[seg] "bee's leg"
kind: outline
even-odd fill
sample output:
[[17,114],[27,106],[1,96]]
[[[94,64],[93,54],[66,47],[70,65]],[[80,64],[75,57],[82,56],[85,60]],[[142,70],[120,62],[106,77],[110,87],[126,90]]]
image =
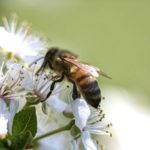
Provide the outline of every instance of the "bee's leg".
[[73,100],[78,99],[76,98],[80,98],[81,95],[80,94],[78,90],[77,91],[77,87],[74,81],[70,79],[69,80],[73,85],[73,91],[72,96]]
[[78,98],[80,98],[81,95],[80,94],[78,90],[77,91],[77,87],[74,81],[73,86],[73,90],[72,97],[74,100]]
[[64,78],[64,75],[62,75],[60,79],[53,81],[53,83],[51,84],[49,93],[48,93],[46,98],[48,98],[51,94],[54,89],[55,85],[57,82],[61,82]]

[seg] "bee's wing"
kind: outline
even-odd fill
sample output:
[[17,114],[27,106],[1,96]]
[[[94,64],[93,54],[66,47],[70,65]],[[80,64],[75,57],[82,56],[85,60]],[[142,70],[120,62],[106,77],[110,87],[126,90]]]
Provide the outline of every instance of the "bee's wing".
[[72,59],[77,59],[78,56],[74,53],[67,50],[61,50],[60,55],[61,53],[61,58],[66,58],[64,57]]
[[76,59],[64,58],[64,62],[65,61],[72,64],[73,65],[77,66],[77,67],[81,68],[90,74],[95,77],[99,77],[97,76],[101,75],[110,79],[112,78],[110,77],[105,73],[103,72],[98,68],[94,66],[84,63],[80,62]]

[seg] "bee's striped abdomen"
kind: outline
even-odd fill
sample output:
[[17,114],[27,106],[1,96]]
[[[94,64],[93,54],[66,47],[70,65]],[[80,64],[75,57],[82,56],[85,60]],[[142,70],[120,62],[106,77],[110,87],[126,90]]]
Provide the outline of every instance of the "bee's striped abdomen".
[[88,103],[94,107],[97,108],[101,100],[101,93],[100,89],[98,85],[98,82],[95,80],[88,82],[85,80],[84,84],[82,81],[83,84],[79,84],[79,85],[84,96]]
[[101,93],[98,83],[95,78],[88,73],[83,70],[84,69],[76,69],[75,70],[72,75],[74,76],[72,76],[81,92],[84,97],[89,104],[94,107],[97,108],[101,100]]

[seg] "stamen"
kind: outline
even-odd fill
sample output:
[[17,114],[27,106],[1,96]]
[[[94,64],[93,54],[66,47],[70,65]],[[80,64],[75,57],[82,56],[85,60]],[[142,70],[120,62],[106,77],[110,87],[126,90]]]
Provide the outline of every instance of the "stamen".
[[22,94],[17,93],[16,95],[14,94],[9,94],[5,96],[6,99],[19,98],[25,98],[26,96]]
[[8,21],[6,17],[2,17],[3,23],[5,27],[6,30],[9,31],[10,31],[10,27]]
[[108,128],[112,127],[112,123],[110,123],[107,125],[107,129]]
[[105,100],[105,97],[102,97],[102,100]]
[[38,88],[37,89],[39,90],[37,91],[42,91],[42,89],[44,93],[45,92],[49,89],[50,84],[49,86],[50,82],[48,79],[47,81],[44,82],[46,83],[42,83],[42,84],[43,85],[39,85],[40,83],[41,84],[40,81],[39,82],[39,83],[37,86],[38,87],[38,85],[41,87]]
[[104,145],[99,143],[99,141],[96,141],[97,145],[97,149],[104,150]]
[[13,14],[12,16],[12,20],[10,22],[11,31],[9,32],[15,33],[16,31],[17,22],[17,18],[16,14]]
[[92,113],[90,114],[92,114],[89,119],[88,122],[90,124],[94,124],[98,122],[100,122],[104,119],[105,115],[104,113],[103,115],[103,110],[99,109],[99,111],[98,111],[94,109],[93,111],[92,109]]
[[15,82],[12,83],[9,87],[11,90],[13,86],[14,88],[15,86],[15,85],[19,84],[21,79],[20,77],[22,77],[20,75],[22,74],[19,74],[18,77]]

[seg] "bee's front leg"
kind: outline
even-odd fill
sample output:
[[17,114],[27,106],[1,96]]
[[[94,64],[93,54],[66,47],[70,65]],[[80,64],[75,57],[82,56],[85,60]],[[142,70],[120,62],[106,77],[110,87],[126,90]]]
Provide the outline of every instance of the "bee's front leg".
[[60,82],[64,79],[64,75],[62,74],[61,78],[52,82],[52,84],[51,84],[49,93],[48,93],[46,98],[48,98],[51,94],[54,89],[56,83]]

